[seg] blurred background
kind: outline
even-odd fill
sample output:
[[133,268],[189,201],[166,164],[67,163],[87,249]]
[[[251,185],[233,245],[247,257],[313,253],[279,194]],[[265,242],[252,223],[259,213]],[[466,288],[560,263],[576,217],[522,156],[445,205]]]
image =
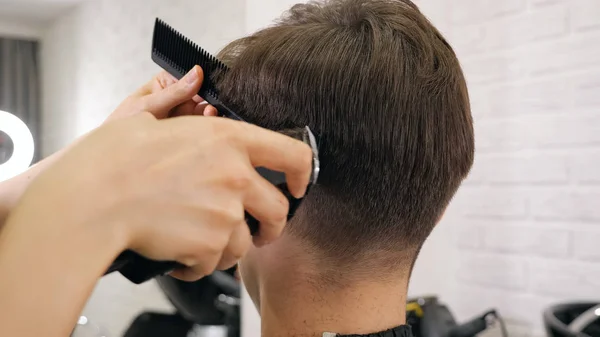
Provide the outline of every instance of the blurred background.
[[[598,300],[600,289],[600,47],[600,0],[421,0],[416,2],[454,47],[466,72],[475,122],[477,154],[473,171],[425,246],[416,265],[410,287],[410,296],[436,295],[449,306],[457,319],[465,320],[489,308],[495,308],[504,316],[511,336],[545,337],[541,311],[556,303]],[[298,0],[0,0],[0,110],[11,112],[23,120],[31,130],[37,148],[34,161],[56,151],[99,124],[129,94],[160,70],[150,59],[150,42],[155,17],[159,17],[213,54],[231,40],[267,25]],[[173,306],[154,281],[136,287],[116,273],[102,279],[82,314],[109,336],[121,336],[136,316],[145,311],[174,312]],[[242,337],[260,336],[260,321],[252,304],[242,297]],[[0,152],[8,150],[8,142],[0,140]]]

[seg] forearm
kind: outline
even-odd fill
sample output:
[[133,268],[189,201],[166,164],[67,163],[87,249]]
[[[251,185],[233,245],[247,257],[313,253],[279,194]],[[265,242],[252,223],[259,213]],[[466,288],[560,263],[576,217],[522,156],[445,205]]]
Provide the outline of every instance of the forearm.
[[6,181],[0,182],[0,227],[5,221],[10,210],[14,208],[18,200],[34,178],[38,175],[56,159],[61,154],[59,152],[41,161],[24,172]]
[[28,204],[18,206],[8,219],[0,237],[0,310],[0,336],[14,336],[35,337],[39,336],[60,337],[68,336],[75,325],[77,319],[98,280],[119,252],[123,250],[123,240],[105,227],[92,225],[86,226],[66,224],[71,220],[64,206],[47,204],[43,205]]
[[6,181],[0,182],[0,230],[1,230],[11,210],[15,208],[19,200],[25,191],[34,179],[61,157],[63,153],[69,149],[72,145],[57,152],[35,164],[26,171]]

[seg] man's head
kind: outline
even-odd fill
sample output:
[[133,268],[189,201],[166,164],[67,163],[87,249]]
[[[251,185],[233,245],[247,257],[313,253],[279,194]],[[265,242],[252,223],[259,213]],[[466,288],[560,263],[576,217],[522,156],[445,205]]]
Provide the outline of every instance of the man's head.
[[[230,66],[230,71],[217,82],[224,100],[250,122],[275,130],[308,125],[318,137],[321,165],[318,185],[314,186],[285,231],[283,242],[291,242],[309,252],[320,269],[337,272],[336,279],[382,270],[410,270],[415,257],[472,165],[474,153],[473,129],[466,86],[460,66],[452,48],[410,0],[330,0],[296,5],[276,25],[231,43],[218,56]],[[242,261],[243,278],[256,277],[252,269],[257,261]],[[247,259],[262,259],[264,254],[252,252]]]

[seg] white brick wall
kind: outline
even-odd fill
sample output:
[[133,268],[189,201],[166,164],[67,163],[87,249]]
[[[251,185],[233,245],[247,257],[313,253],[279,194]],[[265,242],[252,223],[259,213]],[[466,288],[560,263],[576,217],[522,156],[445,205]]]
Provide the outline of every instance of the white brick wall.
[[459,282],[502,289],[517,291],[522,291],[526,289],[528,284],[527,261],[519,256],[500,255],[479,253],[473,255],[469,250],[460,255],[460,265],[456,276]]
[[[542,0],[476,1],[460,0],[448,9],[451,20],[442,29],[456,49],[467,77],[475,120],[477,154],[472,175],[456,196],[452,207],[456,209],[441,223],[455,226],[458,235],[454,241],[459,261],[451,276],[455,289],[442,293],[460,318],[466,318],[490,307],[497,307],[510,323],[510,330],[520,336],[543,336],[541,311],[555,301],[586,299],[600,300],[600,139],[600,0]],[[446,0],[432,0],[432,7]]]
[[565,258],[569,256],[571,245],[571,232],[563,229],[551,229],[531,226],[529,222],[515,222],[508,225],[499,220],[479,221],[481,226],[483,245],[488,251],[497,253],[537,256],[557,258]]
[[598,19],[600,16],[600,8],[595,0],[573,0],[573,15],[573,28],[578,31],[582,31],[588,29],[592,29],[600,27],[600,20]]
[[600,230],[598,229],[593,231],[589,230],[581,231],[575,231],[573,240],[573,249],[575,258],[582,261],[589,261],[593,262],[600,263],[600,249],[598,249],[598,244],[600,241]]

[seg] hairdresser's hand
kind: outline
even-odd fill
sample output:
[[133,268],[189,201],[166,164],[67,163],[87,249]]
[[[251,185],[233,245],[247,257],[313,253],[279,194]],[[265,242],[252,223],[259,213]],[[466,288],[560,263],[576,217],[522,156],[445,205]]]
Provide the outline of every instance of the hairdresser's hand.
[[197,66],[179,81],[167,72],[162,71],[122,102],[112,114],[107,118],[107,122],[125,117],[131,116],[143,112],[149,112],[159,119],[176,116],[195,115],[216,116],[217,112],[215,108],[208,104],[200,97],[196,93],[198,92],[203,79],[203,73],[201,68]]
[[[103,271],[120,251],[130,248],[154,260],[176,260],[191,268],[176,272],[174,276],[188,280],[195,280],[214,271],[231,267],[245,253],[253,241],[243,215],[245,209],[260,221],[260,232],[253,243],[261,245],[275,240],[284,228],[288,211],[288,201],[276,188],[257,173],[254,167],[261,166],[286,173],[291,193],[298,197],[305,193],[311,171],[311,150],[306,144],[281,134],[244,123],[217,117],[190,116],[159,120],[146,112],[104,125],[92,132],[32,184],[11,220],[22,223],[22,230],[48,240],[65,241],[64,235],[80,237],[82,231],[114,234],[107,247],[113,246],[114,254],[97,272]],[[101,234],[104,239],[111,235]]]
[[[106,122],[108,122],[143,112],[149,112],[157,118],[186,115],[195,115],[216,116],[217,112],[215,108],[209,105],[202,99],[196,95],[202,83],[203,75],[201,68],[197,67],[190,74],[196,76],[191,85],[186,85],[190,76],[179,82],[164,70],[130,96],[110,115]],[[0,182],[0,231],[9,214],[31,182],[48,167],[61,157],[69,149],[65,148],[40,161],[23,173],[6,181]]]

